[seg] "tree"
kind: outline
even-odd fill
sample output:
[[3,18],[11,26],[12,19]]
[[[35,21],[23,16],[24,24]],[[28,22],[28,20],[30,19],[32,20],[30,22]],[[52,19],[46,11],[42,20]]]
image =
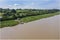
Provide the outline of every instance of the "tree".
[[16,13],[16,11],[17,10],[13,9],[12,8],[11,13]]
[[0,12],[2,13],[2,8],[0,8]]

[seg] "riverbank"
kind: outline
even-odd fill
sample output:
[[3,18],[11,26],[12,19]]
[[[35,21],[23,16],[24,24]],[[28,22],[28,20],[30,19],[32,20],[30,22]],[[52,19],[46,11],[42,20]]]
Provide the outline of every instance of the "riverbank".
[[56,16],[51,17],[38,20],[31,22],[23,24],[20,24],[13,27],[6,27],[1,29],[0,27],[0,39],[58,39],[60,37],[59,34],[60,30],[59,32],[60,27],[59,23],[60,25],[60,15],[58,15]]
[[0,22],[0,28],[7,27],[8,27],[11,26],[9,27],[15,26],[20,23],[22,22],[25,23],[32,21],[38,20],[44,18],[50,17],[55,15],[59,15],[60,13],[60,12],[56,12],[58,13],[53,13],[41,15],[33,16],[25,17],[17,21],[13,20],[9,20]]
[[45,14],[43,15],[31,16],[23,18],[19,21],[21,21],[25,23],[32,21],[38,20],[44,18],[51,17],[57,15],[59,15],[60,13],[60,12],[56,12],[56,13]]

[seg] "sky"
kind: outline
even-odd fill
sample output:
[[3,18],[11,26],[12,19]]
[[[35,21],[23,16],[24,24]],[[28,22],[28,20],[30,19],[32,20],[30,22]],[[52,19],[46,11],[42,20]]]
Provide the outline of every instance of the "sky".
[[60,4],[60,0],[0,0],[0,8],[8,8],[15,9],[19,8],[26,9],[60,9],[60,5],[58,4]]

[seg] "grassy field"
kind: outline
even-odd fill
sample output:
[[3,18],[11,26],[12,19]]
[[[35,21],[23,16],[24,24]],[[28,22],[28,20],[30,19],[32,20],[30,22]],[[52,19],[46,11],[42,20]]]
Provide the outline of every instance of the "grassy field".
[[2,14],[4,13],[0,13],[0,16],[4,15]]
[[[60,12],[55,13],[47,14],[42,15],[32,16],[26,17],[19,20],[20,22],[21,24],[21,22],[26,23],[32,21],[33,21],[44,18],[50,17],[55,15],[59,15],[60,13]],[[9,27],[11,27],[16,25],[20,23],[19,22],[14,20],[9,20],[5,21],[1,21],[0,24],[0,28],[7,27],[11,26]]]
[[0,17],[2,15],[0,12]]

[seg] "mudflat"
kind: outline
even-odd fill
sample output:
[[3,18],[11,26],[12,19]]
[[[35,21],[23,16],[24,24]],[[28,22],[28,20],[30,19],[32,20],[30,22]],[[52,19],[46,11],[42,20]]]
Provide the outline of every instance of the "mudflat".
[[60,38],[60,30],[59,32],[60,28],[60,24],[59,26],[60,22],[60,15],[55,16],[51,17],[38,20],[27,23],[24,24],[20,24],[13,27],[10,27],[0,28],[0,39],[56,39],[56,40]]

